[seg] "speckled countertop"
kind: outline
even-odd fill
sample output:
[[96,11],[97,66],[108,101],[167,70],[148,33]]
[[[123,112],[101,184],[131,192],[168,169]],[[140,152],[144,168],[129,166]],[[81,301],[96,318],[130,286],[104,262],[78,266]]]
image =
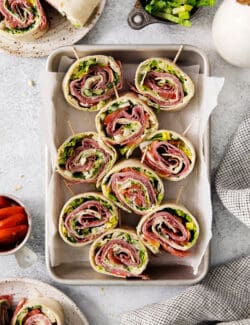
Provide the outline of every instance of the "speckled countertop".
[[[26,59],[0,54],[0,117],[0,192],[11,193],[17,196],[26,203],[30,210],[34,220],[33,233],[28,245],[38,254],[38,262],[30,268],[24,271],[18,267],[13,256],[0,257],[0,278],[11,277],[26,277],[39,279],[53,284],[72,298],[79,306],[86,315],[91,324],[117,324],[119,320],[119,313],[171,297],[182,291],[185,287],[77,287],[54,284],[49,277],[45,267],[44,248],[44,167],[43,141],[40,129],[40,115],[42,107],[39,91],[39,72],[45,68],[46,59]],[[216,53],[211,39],[211,25],[216,8],[202,10],[190,30],[179,26],[170,26],[157,24],[151,25],[139,31],[134,31],[127,26],[127,15],[135,0],[108,0],[107,5],[103,14],[96,26],[80,44],[146,44],[152,43],[159,44],[184,43],[197,46],[206,51],[211,64],[211,74],[225,77],[225,84],[219,98],[219,104],[212,116],[212,181],[216,169],[221,159],[228,140],[232,136],[244,114],[250,107],[250,75],[249,70],[236,68],[224,62]],[[213,227],[213,238],[211,248],[211,263],[215,265],[240,256],[249,253],[249,230],[232,216],[221,204],[212,185],[214,218]],[[28,85],[29,78],[35,81],[34,88]],[[17,186],[22,188],[15,192]]]

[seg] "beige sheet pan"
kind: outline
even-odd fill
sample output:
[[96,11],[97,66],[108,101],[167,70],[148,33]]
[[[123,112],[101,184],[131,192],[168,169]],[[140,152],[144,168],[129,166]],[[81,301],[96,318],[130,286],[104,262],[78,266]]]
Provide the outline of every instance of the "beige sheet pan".
[[[51,248],[49,244],[49,234],[48,230],[50,217],[47,212],[46,217],[46,262],[49,273],[53,280],[64,284],[83,285],[178,285],[190,285],[199,282],[207,273],[209,266],[209,247],[203,258],[196,275],[193,274],[191,266],[173,265],[167,266],[161,263],[151,263],[148,268],[151,278],[150,280],[145,281],[134,279],[128,280],[109,277],[96,273],[92,269],[87,261],[76,263],[63,263],[56,266],[52,266],[51,259]],[[113,56],[129,64],[136,64],[149,57],[167,57],[173,60],[179,48],[179,45],[83,45],[74,47],[79,55],[79,56],[93,54],[104,54]],[[183,50],[178,60],[178,65],[200,65],[200,73],[209,76],[209,64],[206,56],[202,50],[188,45],[185,45]],[[60,60],[64,55],[74,58],[72,47],[65,47],[55,50],[49,57],[47,63],[47,71],[52,72],[57,72]],[[208,125],[204,138],[204,153],[209,175],[210,173],[210,128]],[[48,150],[46,150],[46,195],[48,188],[49,181],[53,172],[53,168]],[[94,119],[95,114],[91,113]],[[46,207],[48,201],[46,197]]]

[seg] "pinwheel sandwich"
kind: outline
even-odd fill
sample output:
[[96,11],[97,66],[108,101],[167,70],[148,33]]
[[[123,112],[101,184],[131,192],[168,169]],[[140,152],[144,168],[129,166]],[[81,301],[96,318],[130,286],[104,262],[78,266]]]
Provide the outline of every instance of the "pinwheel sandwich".
[[114,229],[106,233],[96,240],[91,246],[89,254],[90,263],[94,270],[101,273],[117,277],[126,278],[137,277],[135,278],[147,279],[148,277],[142,274],[146,267],[148,262],[148,255],[146,249],[136,234],[132,231],[121,229]]
[[108,100],[115,94],[115,88],[118,90],[122,88],[122,70],[120,62],[109,56],[101,55],[93,55],[89,56],[83,57],[73,63],[68,70],[65,75],[62,86],[65,99],[72,106],[77,109],[84,111],[94,111],[98,110],[105,105]]
[[132,89],[141,95],[141,96],[150,107],[166,111],[176,111],[185,107],[194,95],[195,88],[193,83],[189,76],[185,73],[170,60],[162,58],[150,58],[140,63],[136,71],[135,80],[135,85]]
[[147,140],[140,144],[140,148],[143,156],[143,162],[151,168],[160,176],[166,179],[173,181],[178,181],[183,179],[189,175],[192,171],[194,167],[195,163],[196,157],[195,151],[193,146],[189,140],[176,132],[168,130],[159,130],[152,134]]
[[29,42],[40,37],[45,33],[48,28],[48,24],[46,16],[44,11],[41,5],[40,0],[0,0],[0,33],[13,38],[24,41]]
[[127,159],[131,155],[133,151],[145,138],[158,129],[158,122],[156,117],[152,110],[140,100],[132,93],[128,93],[109,103],[103,108],[99,112],[96,117],[96,127],[100,135],[106,138],[108,143],[116,147],[122,155],[126,155]]
[[108,230],[116,227],[119,221],[118,210],[115,205],[99,193],[89,192],[74,196],[66,202],[61,212],[59,220],[59,232],[63,240],[68,244],[72,246],[83,246],[91,242]]
[[140,221],[137,227],[137,234],[144,244],[152,253],[157,254],[162,249],[174,256],[184,257],[190,254],[189,250],[195,245],[199,235],[199,226],[197,221],[193,215],[182,205],[170,203],[165,203],[143,217]]
[[59,147],[57,155],[57,171],[66,179],[74,182],[85,183],[96,183],[97,188],[99,186],[101,181],[104,176],[112,167],[116,159],[116,151],[111,146],[104,142],[102,140],[98,134],[94,132],[88,132],[76,134],[70,137]]
[[155,172],[135,159],[129,159],[116,164],[104,178],[102,182],[102,190],[104,195],[122,209],[128,212],[133,212],[139,215],[143,215],[147,213],[155,206],[159,205],[164,196],[164,187],[162,181]]

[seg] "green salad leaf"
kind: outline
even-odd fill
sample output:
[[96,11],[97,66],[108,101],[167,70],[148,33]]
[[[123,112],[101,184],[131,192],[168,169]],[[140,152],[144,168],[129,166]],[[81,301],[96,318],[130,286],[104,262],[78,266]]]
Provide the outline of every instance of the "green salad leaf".
[[146,0],[146,4],[145,9],[148,13],[152,15],[168,21],[188,27],[192,25],[190,19],[192,13],[198,8],[206,6],[214,6],[216,0]]

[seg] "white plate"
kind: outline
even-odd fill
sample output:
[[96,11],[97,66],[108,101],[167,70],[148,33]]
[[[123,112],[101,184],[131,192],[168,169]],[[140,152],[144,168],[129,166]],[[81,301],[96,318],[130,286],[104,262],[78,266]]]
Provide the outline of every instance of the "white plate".
[[13,304],[15,307],[22,298],[32,298],[42,296],[50,297],[58,301],[61,305],[64,311],[65,319],[65,325],[89,325],[88,321],[74,302],[63,293],[57,289],[45,283],[36,280],[21,278],[23,279],[13,278],[9,278],[11,279],[0,280],[0,291],[1,295],[9,294],[13,295]]
[[74,28],[69,21],[54,9],[48,5],[44,5],[45,10],[49,21],[49,29],[42,37],[38,39],[33,42],[24,42],[9,38],[4,35],[0,35],[0,51],[2,51],[19,56],[26,57],[40,57],[49,55],[52,51],[59,47],[64,46],[70,45],[74,44],[85,36],[94,26],[98,20],[103,11],[105,6],[106,0],[101,0],[99,4],[85,25],[81,28]]

